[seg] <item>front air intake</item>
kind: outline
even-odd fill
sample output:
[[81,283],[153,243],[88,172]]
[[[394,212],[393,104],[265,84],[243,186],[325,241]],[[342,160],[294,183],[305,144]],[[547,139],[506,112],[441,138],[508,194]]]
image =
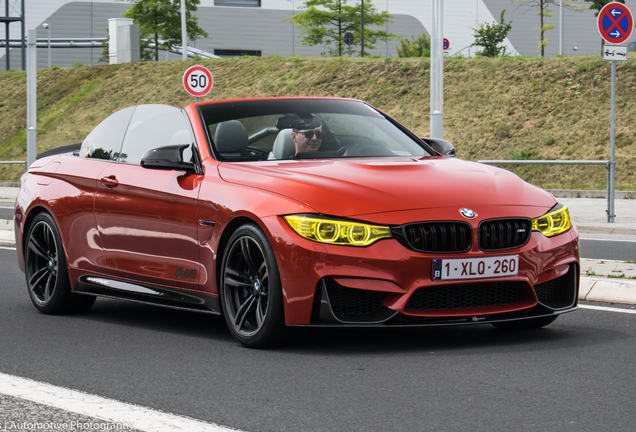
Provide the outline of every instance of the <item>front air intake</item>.
[[411,297],[407,303],[406,310],[419,311],[428,311],[462,309],[466,309],[499,306],[525,302],[527,298],[525,284],[521,282],[513,281],[509,282],[471,283],[465,283],[454,285],[432,286],[419,288]]

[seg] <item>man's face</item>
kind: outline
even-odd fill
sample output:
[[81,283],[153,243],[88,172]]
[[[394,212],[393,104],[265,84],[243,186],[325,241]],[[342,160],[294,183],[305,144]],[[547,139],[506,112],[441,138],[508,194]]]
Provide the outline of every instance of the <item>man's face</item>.
[[314,152],[318,151],[322,142],[322,126],[316,127],[318,128],[296,131],[292,131],[291,137],[295,144],[296,153],[310,152]]

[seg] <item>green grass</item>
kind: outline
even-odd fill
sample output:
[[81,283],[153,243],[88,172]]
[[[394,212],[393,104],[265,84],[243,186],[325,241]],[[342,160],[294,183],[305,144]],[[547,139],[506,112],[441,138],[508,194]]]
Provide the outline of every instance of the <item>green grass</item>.
[[[444,94],[444,137],[455,145],[458,157],[471,160],[488,159],[610,159],[610,65],[597,56],[550,58],[523,57],[509,58],[449,58],[445,60]],[[201,100],[272,96],[337,96],[365,100],[387,113],[421,136],[429,136],[430,86],[430,59],[366,58],[246,57],[198,61],[210,69],[215,79],[214,89]],[[182,72],[195,62],[148,62],[89,67],[38,69],[38,152],[82,140],[90,130],[111,113],[128,106],[143,103],[162,103],[182,107],[194,102],[181,85]],[[620,190],[636,190],[636,91],[636,62],[625,62],[618,65],[618,87],[616,143],[617,170],[616,187]],[[26,76],[22,71],[0,72],[0,160],[25,160]],[[507,165],[506,169],[539,186],[569,189],[605,189],[606,174],[603,166],[539,166]],[[21,173],[18,167],[1,167],[0,181],[17,181]]]

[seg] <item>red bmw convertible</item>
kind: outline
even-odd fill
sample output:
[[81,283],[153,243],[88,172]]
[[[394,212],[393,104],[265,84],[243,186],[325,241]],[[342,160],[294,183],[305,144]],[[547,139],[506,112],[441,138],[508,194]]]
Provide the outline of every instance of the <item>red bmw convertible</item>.
[[442,140],[418,137],[390,117],[358,100],[319,98],[272,98],[217,101],[192,104],[181,110],[167,105],[139,105],[117,111],[100,124],[80,143],[44,153],[23,176],[15,210],[17,256],[34,306],[44,314],[87,312],[99,296],[104,296],[224,316],[232,335],[245,346],[264,347],[280,342],[289,326],[380,326],[389,327],[489,323],[506,330],[545,327],[562,313],[576,310],[579,281],[578,235],[567,210],[553,196],[505,170],[456,159],[452,145]]

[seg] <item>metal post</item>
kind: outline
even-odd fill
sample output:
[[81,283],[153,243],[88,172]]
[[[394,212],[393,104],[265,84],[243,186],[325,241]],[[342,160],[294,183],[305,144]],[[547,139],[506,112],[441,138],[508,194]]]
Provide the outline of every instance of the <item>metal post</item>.
[[361,0],[361,57],[365,58],[363,57],[365,56],[364,49],[364,0]]
[[186,0],[181,0],[181,12],[182,46],[182,60],[185,61],[188,59],[187,44],[187,37],[186,14],[186,6],[185,4]]
[[44,23],[42,24],[43,28],[48,30],[48,67],[50,70],[51,66],[51,32],[50,27],[48,23]]
[[559,27],[559,55],[563,55],[563,0],[560,0],[560,4]]
[[26,23],[25,16],[25,0],[22,0],[21,5],[21,42],[22,71],[26,70],[26,46],[25,27]]
[[[388,58],[389,56],[389,42],[387,38],[386,55]],[[387,19],[386,28],[386,32],[389,33],[389,22]],[[386,11],[388,14],[389,10],[389,0],[387,0],[387,6]]]
[[608,190],[608,223],[614,223],[614,203],[615,181],[615,138],[616,112],[616,106],[615,102],[616,96],[616,61],[612,61],[611,94],[611,149],[610,166]]
[[434,138],[443,138],[443,0],[432,0],[432,7],[431,58],[431,71],[430,82],[431,88],[430,92],[431,96],[430,107],[430,136]]
[[[6,71],[10,70],[10,50],[9,46],[10,42],[10,35],[9,28],[10,24],[8,20],[5,24],[5,36],[6,40],[5,47],[6,55],[5,53],[6,61]],[[8,0],[6,0],[5,3],[5,15],[8,19],[9,15],[9,4]]]
[[32,29],[28,31],[28,37],[27,41],[28,47],[27,89],[27,168],[35,161],[36,155],[36,123],[37,119],[36,114],[36,100],[37,84],[36,80],[37,60],[37,43],[36,30]]

